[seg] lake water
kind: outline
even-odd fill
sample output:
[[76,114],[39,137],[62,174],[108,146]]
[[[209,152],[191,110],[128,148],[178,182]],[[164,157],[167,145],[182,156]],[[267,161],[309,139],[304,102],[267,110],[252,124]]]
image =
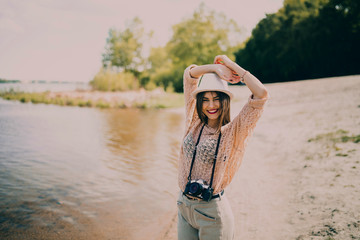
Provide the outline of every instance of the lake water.
[[0,99],[0,239],[156,239],[167,226],[176,213],[177,183],[177,160],[183,129],[183,113],[167,110],[102,109],[57,106],[40,104],[22,103]]

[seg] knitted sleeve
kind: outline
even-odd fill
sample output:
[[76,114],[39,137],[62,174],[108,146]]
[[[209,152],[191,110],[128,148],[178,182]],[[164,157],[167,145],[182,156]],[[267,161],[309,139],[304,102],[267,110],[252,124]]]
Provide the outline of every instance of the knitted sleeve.
[[198,118],[198,116],[196,112],[196,100],[191,96],[192,92],[196,89],[198,81],[198,78],[193,78],[190,74],[190,69],[196,66],[197,65],[191,65],[185,69],[183,79],[184,92],[185,104],[185,134],[186,136],[188,133],[189,128]]
[[268,98],[258,99],[253,99],[252,94],[238,115],[228,124],[223,127],[222,130],[226,135],[226,139],[224,140],[225,150],[225,155],[228,160],[225,170],[224,177],[222,182],[224,187],[228,185],[231,181],[241,164],[242,159],[247,142],[255,127],[257,122],[262,114],[264,105]]

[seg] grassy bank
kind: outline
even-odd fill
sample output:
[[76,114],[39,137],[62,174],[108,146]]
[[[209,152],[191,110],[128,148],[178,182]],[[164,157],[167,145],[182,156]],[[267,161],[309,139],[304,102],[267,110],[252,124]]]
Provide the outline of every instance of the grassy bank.
[[48,104],[52,104],[64,106],[94,107],[99,108],[140,108],[144,109],[149,108],[166,108],[183,107],[183,94],[175,93],[138,91],[128,92],[110,92],[88,91],[53,92],[30,93],[26,92],[18,92],[10,91],[8,92],[0,92],[0,97],[7,100],[19,101],[23,103],[27,103],[30,102],[36,104],[41,103]]

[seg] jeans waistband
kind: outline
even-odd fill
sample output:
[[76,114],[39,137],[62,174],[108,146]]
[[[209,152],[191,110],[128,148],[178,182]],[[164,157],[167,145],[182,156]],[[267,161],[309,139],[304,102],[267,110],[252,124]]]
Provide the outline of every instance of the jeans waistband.
[[[197,197],[193,196],[183,193],[184,196],[190,200],[193,200],[204,201],[201,197]],[[224,194],[224,190],[222,190],[219,194],[213,195],[211,199],[215,199],[218,198]]]

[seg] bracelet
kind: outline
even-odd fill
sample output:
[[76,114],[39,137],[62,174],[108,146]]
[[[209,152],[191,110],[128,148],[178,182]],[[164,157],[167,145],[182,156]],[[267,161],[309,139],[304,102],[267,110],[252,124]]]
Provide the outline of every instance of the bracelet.
[[244,79],[245,75],[249,72],[248,71],[244,71],[246,72],[240,77],[240,82],[244,84],[245,84]]

